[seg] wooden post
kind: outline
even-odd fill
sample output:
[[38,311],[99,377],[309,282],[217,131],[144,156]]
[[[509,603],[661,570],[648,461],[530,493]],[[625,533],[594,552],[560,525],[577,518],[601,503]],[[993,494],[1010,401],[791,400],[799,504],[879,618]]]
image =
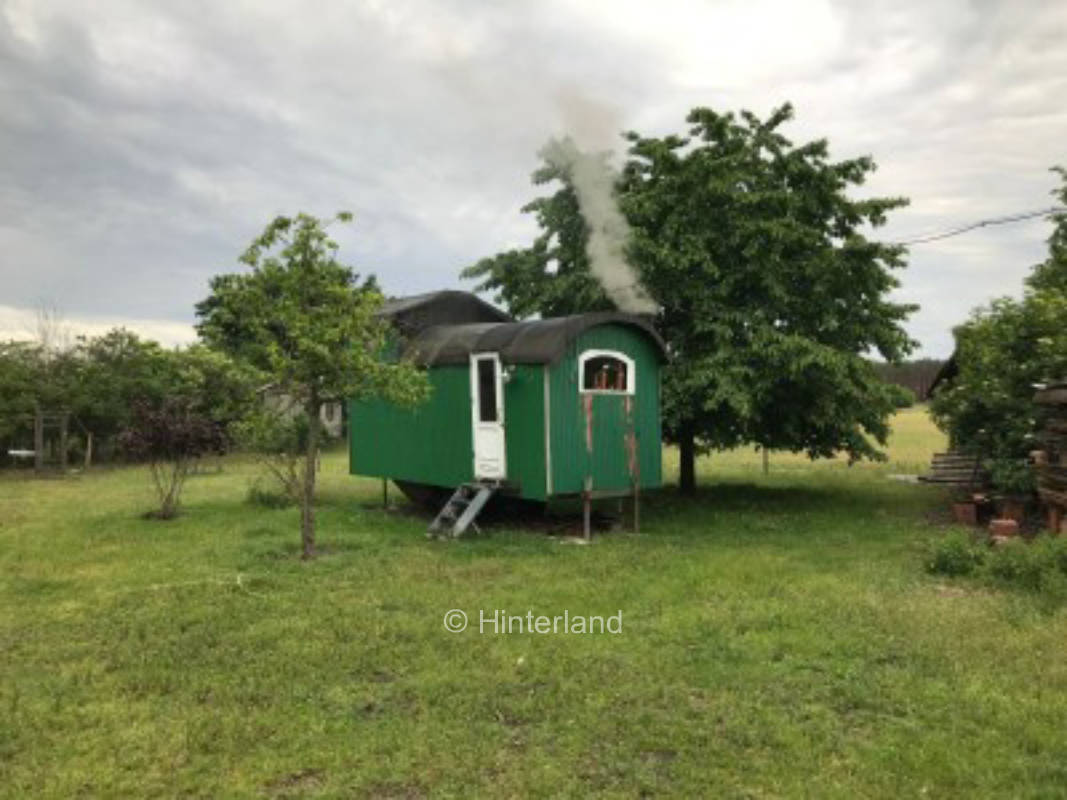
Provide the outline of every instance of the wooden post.
[[91,465],[92,458],[93,438],[92,432],[86,432],[86,442],[84,458],[84,469],[88,470]]
[[636,534],[640,532],[640,503],[639,499],[640,495],[639,484],[635,483],[633,487],[633,532]]
[[1059,535],[1062,518],[1062,508],[1057,505],[1048,505],[1048,525],[1049,533],[1054,536]]
[[39,405],[35,407],[34,430],[34,468],[36,473],[40,473],[43,469],[44,463],[44,428],[42,412]]
[[68,435],[69,413],[65,411],[60,416],[60,464],[61,474],[67,474],[68,462],[67,448],[68,444]]
[[586,541],[591,540],[591,492],[592,480],[591,476],[587,476],[585,480],[585,488],[583,492],[583,535]]

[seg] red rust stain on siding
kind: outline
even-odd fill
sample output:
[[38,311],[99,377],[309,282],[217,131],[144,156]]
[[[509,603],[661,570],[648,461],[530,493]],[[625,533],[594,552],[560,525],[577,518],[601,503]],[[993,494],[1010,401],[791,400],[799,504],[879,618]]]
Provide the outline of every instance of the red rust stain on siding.
[[624,403],[625,413],[625,422],[624,441],[627,457],[627,469],[632,482],[637,482],[639,468],[637,454],[637,447],[633,415],[633,397],[627,396]]
[[593,395],[587,393],[581,395],[586,426],[585,434],[587,451],[591,454],[593,451]]

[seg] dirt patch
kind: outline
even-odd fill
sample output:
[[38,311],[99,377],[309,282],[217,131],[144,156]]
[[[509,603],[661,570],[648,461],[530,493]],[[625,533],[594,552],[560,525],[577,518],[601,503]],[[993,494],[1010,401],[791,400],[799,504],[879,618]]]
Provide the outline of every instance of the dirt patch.
[[934,589],[938,596],[947,597],[962,597],[973,593],[961,587],[938,584]]
[[264,788],[274,797],[285,797],[294,796],[319,787],[323,782],[324,771],[319,769],[306,768],[275,779],[267,783]]

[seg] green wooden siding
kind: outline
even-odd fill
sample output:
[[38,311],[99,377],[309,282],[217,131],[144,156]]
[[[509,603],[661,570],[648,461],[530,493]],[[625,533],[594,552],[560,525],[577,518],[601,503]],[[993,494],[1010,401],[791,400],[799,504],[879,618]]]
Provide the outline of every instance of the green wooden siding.
[[545,500],[545,459],[543,365],[514,365],[511,379],[505,385],[505,441],[507,468],[507,481],[518,486],[522,497],[537,500]]
[[[655,346],[642,332],[627,325],[606,324],[584,331],[555,365],[503,365],[512,372],[504,388],[505,439],[508,482],[525,498],[543,500],[550,495],[580,494],[588,475],[596,492],[626,492],[632,488],[631,463],[636,465],[641,488],[659,487],[661,480],[661,441],[659,397],[659,365]],[[428,371],[434,394],[425,404],[413,410],[401,409],[379,400],[349,402],[350,473],[410,481],[452,488],[473,478],[473,455],[469,366],[437,366]],[[622,351],[635,362],[636,392],[631,396],[596,394],[584,395],[579,392],[578,357],[587,349]],[[546,474],[545,375],[549,381],[551,479]],[[591,400],[592,453],[587,449],[585,399]],[[632,431],[632,450],[626,436]]]
[[[593,491],[626,491],[631,488],[630,457],[626,434],[633,430],[635,463],[641,488],[659,487],[661,483],[661,435],[659,405],[659,365],[655,348],[642,333],[628,326],[608,324],[586,330],[570,347],[565,357],[550,369],[552,491],[554,495],[583,492],[586,477],[591,476]],[[627,410],[627,396],[599,394],[582,395],[579,391],[578,359],[581,353],[589,349],[616,350],[635,360],[636,385]],[[591,399],[592,453],[587,446],[587,419],[584,406],[585,398]]]
[[473,459],[469,368],[465,366],[441,366],[428,371],[433,394],[427,402],[412,410],[399,408],[381,400],[349,401],[350,473],[454,487],[473,478]]

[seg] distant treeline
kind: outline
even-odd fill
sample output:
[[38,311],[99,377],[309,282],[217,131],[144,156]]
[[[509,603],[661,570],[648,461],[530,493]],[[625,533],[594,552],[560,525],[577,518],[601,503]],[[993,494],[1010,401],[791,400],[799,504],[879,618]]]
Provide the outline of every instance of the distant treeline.
[[918,401],[925,401],[928,396],[929,390],[938,372],[945,363],[945,359],[919,359],[898,364],[891,364],[879,362],[873,362],[875,368],[881,378],[887,382],[901,386],[912,391]]

